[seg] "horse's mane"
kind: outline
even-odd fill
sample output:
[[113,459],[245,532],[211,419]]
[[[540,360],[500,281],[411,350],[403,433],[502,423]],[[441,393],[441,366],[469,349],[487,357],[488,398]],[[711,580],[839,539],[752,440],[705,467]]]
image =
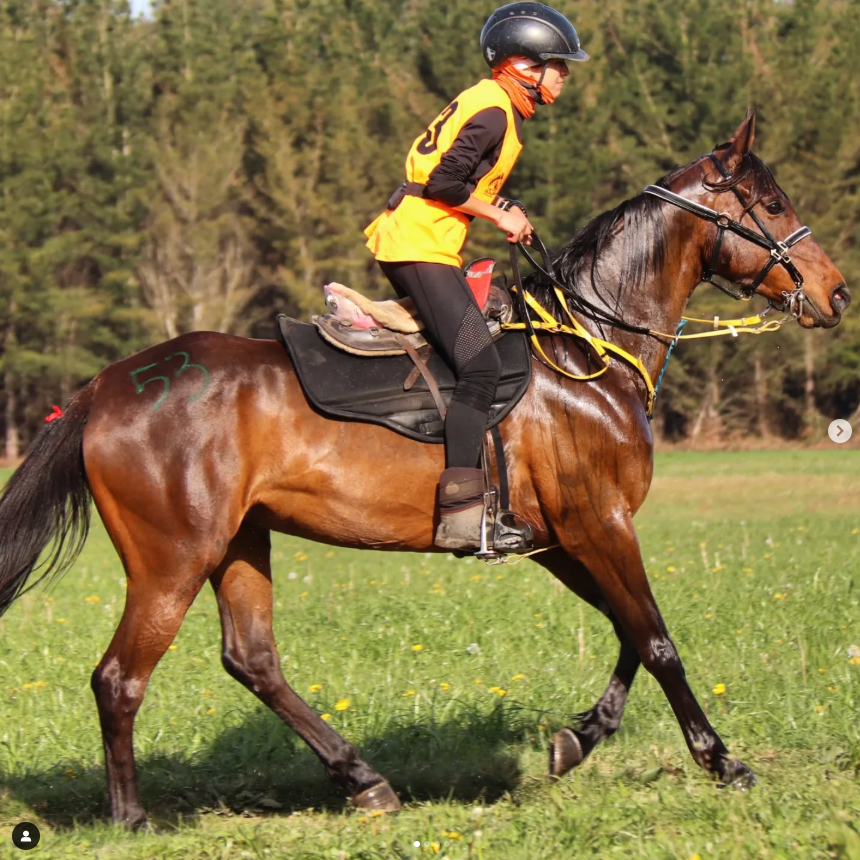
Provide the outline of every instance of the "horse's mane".
[[[627,292],[641,287],[650,273],[660,270],[665,260],[665,204],[657,198],[643,192],[621,203],[614,208],[597,216],[577,231],[566,245],[551,258],[558,277],[571,295],[571,306],[575,309],[578,296],[604,308],[612,317],[623,318],[622,300]],[[719,193],[732,189],[748,178],[753,178],[748,204],[750,208],[769,192],[776,191],[778,187],[770,170],[757,156],[750,152],[744,156],[734,174],[720,182],[706,182],[707,187]],[[566,321],[566,312],[560,305],[551,282],[539,271],[524,278],[524,286],[546,310],[562,323]],[[623,224],[623,256],[612,255],[612,265],[607,267],[604,250]],[[704,156],[669,172],[654,184],[665,187],[677,176],[701,160]]]

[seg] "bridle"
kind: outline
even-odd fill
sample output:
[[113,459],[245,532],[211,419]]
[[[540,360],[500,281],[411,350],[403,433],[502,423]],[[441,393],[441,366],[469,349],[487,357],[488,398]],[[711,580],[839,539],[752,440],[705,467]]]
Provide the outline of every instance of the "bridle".
[[[804,278],[791,259],[788,250],[812,233],[809,227],[803,225],[783,240],[775,239],[736,186],[731,189],[743,207],[744,212],[748,213],[761,232],[757,232],[732,219],[726,211],[721,213],[657,185],[647,185],[644,192],[674,205],[713,223],[717,226],[717,234],[710,260],[703,271],[701,280],[712,284],[736,299],[749,300],[776,264],[782,265],[793,279],[796,289],[790,292],[782,290],[783,302],[779,305],[768,299],[769,306],[789,313],[796,318],[801,317],[806,299],[803,288]],[[714,276],[729,281],[716,272],[724,236],[727,230],[770,251],[770,258],[749,286],[737,284],[737,291],[715,280]],[[720,161],[713,153],[708,156],[724,178],[730,178]]]

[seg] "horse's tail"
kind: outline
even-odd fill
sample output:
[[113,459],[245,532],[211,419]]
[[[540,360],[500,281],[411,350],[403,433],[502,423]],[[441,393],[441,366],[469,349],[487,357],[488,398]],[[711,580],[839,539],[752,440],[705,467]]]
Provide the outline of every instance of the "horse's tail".
[[[0,617],[16,598],[46,578],[56,579],[73,564],[83,547],[90,527],[90,492],[83,461],[82,441],[95,390],[92,383],[70,400],[64,415],[44,426],[37,436],[27,457],[13,475],[0,496]],[[34,569],[41,571],[38,579],[25,590],[24,586]],[[49,556],[39,565],[39,557],[53,541],[54,545]]]

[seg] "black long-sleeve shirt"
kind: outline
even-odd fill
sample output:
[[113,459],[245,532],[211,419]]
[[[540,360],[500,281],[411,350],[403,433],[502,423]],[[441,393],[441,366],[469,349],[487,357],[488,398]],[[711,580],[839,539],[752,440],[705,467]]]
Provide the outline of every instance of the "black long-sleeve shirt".
[[[463,126],[451,147],[443,156],[428,178],[426,196],[453,208],[466,202],[482,177],[488,173],[498,160],[507,128],[507,118],[504,110],[498,107],[491,107],[478,112]],[[523,117],[514,109],[517,135],[521,142]]]

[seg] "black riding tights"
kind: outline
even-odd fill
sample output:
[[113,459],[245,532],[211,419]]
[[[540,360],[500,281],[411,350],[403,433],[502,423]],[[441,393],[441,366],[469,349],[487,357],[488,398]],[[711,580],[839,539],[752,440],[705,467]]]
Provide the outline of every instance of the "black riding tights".
[[500,359],[484,319],[461,270],[454,266],[434,263],[410,262],[398,263],[380,262],[380,266],[399,296],[411,298],[424,325],[427,338],[452,369],[457,380],[445,422],[446,467],[475,468],[478,464],[489,411],[493,402],[501,372]]

